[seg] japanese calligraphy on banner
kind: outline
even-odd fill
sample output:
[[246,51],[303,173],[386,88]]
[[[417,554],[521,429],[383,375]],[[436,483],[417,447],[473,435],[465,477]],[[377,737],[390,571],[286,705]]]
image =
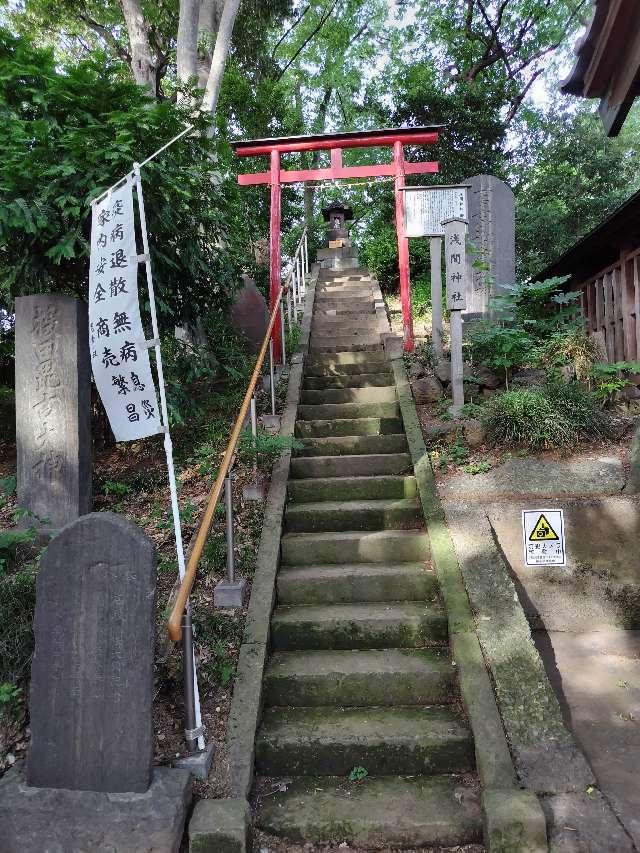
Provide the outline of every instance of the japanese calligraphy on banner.
[[408,188],[404,189],[405,225],[405,237],[444,236],[442,221],[453,218],[467,219],[467,186],[443,186]]
[[89,285],[89,328],[92,368],[97,387],[117,442],[143,438],[164,431],[160,417],[155,387],[140,314],[137,283],[138,269],[133,202],[133,181],[129,177],[124,184],[93,207]]
[[455,218],[443,222],[446,272],[446,305],[449,310],[462,310],[466,309],[468,283],[466,249],[467,222],[463,219]]

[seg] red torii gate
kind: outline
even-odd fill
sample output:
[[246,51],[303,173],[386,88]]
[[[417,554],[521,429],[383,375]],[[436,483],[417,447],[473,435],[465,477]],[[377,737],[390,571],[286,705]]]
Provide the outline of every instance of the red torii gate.
[[[405,351],[412,351],[414,346],[409,277],[409,259],[408,242],[404,227],[404,197],[405,175],[434,173],[438,171],[438,162],[407,163],[404,159],[404,145],[436,144],[441,126],[383,129],[370,131],[250,140],[231,142],[232,148],[239,157],[269,155],[271,169],[267,172],[238,175],[238,184],[245,185],[269,184],[271,188],[270,215],[270,299],[273,306],[281,285],[280,235],[281,221],[281,184],[297,182],[387,176],[395,176],[395,206],[399,264],[400,289],[403,319],[403,345]],[[393,161],[388,164],[357,166],[342,166],[342,148],[384,147],[392,147]],[[302,170],[281,170],[281,154],[330,149],[331,163],[329,168]],[[281,328],[278,317],[273,333],[275,353],[280,353]]]

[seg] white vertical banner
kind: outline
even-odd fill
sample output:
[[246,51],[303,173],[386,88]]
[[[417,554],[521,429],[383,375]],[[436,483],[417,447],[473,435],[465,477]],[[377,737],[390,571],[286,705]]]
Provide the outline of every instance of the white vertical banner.
[[467,221],[457,217],[443,221],[445,253],[446,281],[446,305],[449,310],[465,310],[467,301],[468,279],[466,249]]
[[155,385],[151,369],[147,343],[140,315],[138,291],[138,268],[133,201],[133,178],[128,176],[124,183],[93,206],[89,284],[89,328],[92,369],[98,390],[117,441],[129,441],[146,437],[164,431],[158,405]]
[[[92,368],[98,390],[117,441],[130,441],[163,432],[167,465],[179,576],[184,577],[185,565],[172,445],[169,429],[161,352],[144,204],[139,164],[134,164],[134,171],[113,187],[93,205],[89,283],[89,328]],[[145,266],[153,338],[147,341],[140,313],[138,287],[138,270],[141,263]],[[193,657],[194,706],[198,748],[205,748],[195,657]],[[143,254],[138,256],[133,201],[133,186],[136,190]],[[149,348],[155,349],[160,401],[160,409],[149,357]],[[187,129],[153,155],[155,156],[186,133]]]

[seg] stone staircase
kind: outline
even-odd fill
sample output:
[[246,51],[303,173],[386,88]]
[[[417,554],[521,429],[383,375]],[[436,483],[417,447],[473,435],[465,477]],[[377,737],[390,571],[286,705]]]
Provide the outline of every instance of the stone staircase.
[[[297,841],[348,843],[373,848],[453,846],[481,840],[482,831],[472,735],[460,707],[454,667],[448,656],[447,623],[433,569],[390,365],[381,347],[375,300],[377,288],[365,269],[342,273],[323,270],[318,285],[296,431],[306,446],[292,460],[271,637],[272,651],[264,677],[264,711],[255,746],[256,774],[278,782],[268,796],[258,797],[257,825],[265,831]],[[363,781],[349,781],[351,770],[355,776],[367,775]]]

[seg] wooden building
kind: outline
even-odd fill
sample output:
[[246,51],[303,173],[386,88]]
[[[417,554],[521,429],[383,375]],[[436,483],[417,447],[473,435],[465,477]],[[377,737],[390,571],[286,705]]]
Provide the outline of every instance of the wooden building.
[[561,92],[586,98],[600,98],[599,112],[607,136],[617,136],[635,98],[640,92],[640,2],[636,0],[595,0],[594,13],[585,33],[575,46],[576,62],[570,74],[561,84]]
[[608,362],[640,360],[640,191],[632,196],[595,228],[567,250],[555,261],[535,276],[536,281],[555,276],[570,275],[567,287],[580,292],[580,303],[586,331],[590,334],[598,333],[604,341]]

